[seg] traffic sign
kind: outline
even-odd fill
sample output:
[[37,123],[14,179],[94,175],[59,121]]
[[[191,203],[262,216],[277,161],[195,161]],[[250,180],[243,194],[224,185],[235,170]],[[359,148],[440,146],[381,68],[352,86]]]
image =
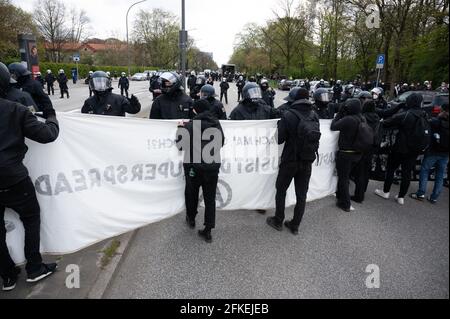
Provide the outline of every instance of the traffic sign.
[[379,54],[377,57],[377,69],[384,69],[385,61],[385,55],[383,54]]
[[75,53],[73,56],[73,61],[75,62],[79,62],[80,60],[80,54],[79,53]]

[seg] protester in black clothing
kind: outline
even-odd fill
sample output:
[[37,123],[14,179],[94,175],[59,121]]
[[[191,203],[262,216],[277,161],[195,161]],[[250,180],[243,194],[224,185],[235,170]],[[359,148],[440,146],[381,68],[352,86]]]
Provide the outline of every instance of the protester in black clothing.
[[276,93],[270,86],[268,81],[267,79],[263,79],[260,81],[260,85],[262,93],[262,98],[266,103],[268,105],[273,108],[275,107],[274,104],[274,100]]
[[57,78],[57,80],[59,84],[61,95],[60,99],[64,98],[64,94],[67,94],[67,98],[69,98],[68,84],[67,86],[68,81],[67,77],[65,74],[64,70],[61,69]]
[[9,88],[10,76],[8,69],[4,64],[0,62],[0,128],[10,128],[8,129],[0,129],[0,252],[0,275],[3,280],[3,291],[10,291],[15,288],[20,270],[15,264],[10,255],[6,242],[6,230],[4,220],[5,208],[11,208],[18,214],[23,224],[25,232],[25,256],[27,261],[26,270],[28,275],[27,282],[33,283],[41,280],[56,271],[57,264],[43,264],[40,252],[40,208],[36,196],[34,185],[29,176],[27,168],[22,163],[28,148],[25,143],[25,138],[44,144],[53,142],[57,139],[59,132],[58,123],[54,109],[50,107],[43,109],[43,114],[46,119],[45,123],[40,121],[23,105],[4,99]]
[[122,97],[123,96],[125,91],[126,98],[127,97],[128,99],[129,95],[128,90],[129,90],[129,86],[130,84],[125,72],[122,72],[121,74],[121,78],[119,79],[118,88],[120,88],[121,92]]
[[421,108],[423,101],[423,96],[417,93],[413,93],[407,98],[406,103],[405,110],[383,121],[383,127],[389,129],[398,129],[396,140],[391,153],[389,156],[385,181],[383,190],[376,189],[375,194],[385,199],[389,199],[391,187],[394,181],[394,175],[397,169],[401,166],[402,178],[399,195],[396,198],[399,205],[404,205],[406,195],[410,186],[411,176],[417,158],[420,154],[416,147],[421,146],[420,141],[413,138],[415,130],[422,119],[426,119],[426,114]]
[[154,101],[161,95],[162,95],[161,87],[161,83],[158,76],[155,74],[151,77],[150,82],[150,86],[149,91],[152,93],[153,97],[153,101]]
[[25,106],[32,112],[36,112],[38,108],[36,104],[29,93],[28,92],[17,89],[16,86],[17,82],[14,79],[10,78],[10,84],[8,90],[7,90],[5,99],[14,102],[21,104]]
[[56,80],[55,76],[53,75],[51,70],[47,70],[47,74],[45,78],[45,82],[47,86],[47,89],[48,95],[54,95],[54,83]]
[[90,114],[125,117],[126,113],[135,114],[139,113],[141,109],[141,105],[138,99],[133,94],[130,99],[124,97],[117,94],[112,93],[112,88],[111,79],[105,72],[97,71],[92,75],[90,84],[91,88],[95,95],[86,100],[81,111],[84,114]]
[[299,90],[302,88],[298,87],[295,87],[291,89],[287,97],[284,98],[285,102],[286,100],[287,102],[281,105],[278,109],[278,110],[280,114],[281,115],[290,109],[292,105],[298,98]]
[[240,76],[237,82],[236,81],[236,85],[238,92],[238,102],[240,102],[242,97],[242,92],[244,87],[246,83],[244,80],[243,76]]
[[[205,204],[205,212],[204,231],[199,231],[199,235],[207,242],[211,244],[212,240],[211,230],[215,228],[216,202],[216,194],[219,172],[221,165],[221,160],[220,151],[224,144],[224,136],[222,128],[219,121],[210,111],[210,104],[204,99],[194,102],[193,111],[195,115],[192,121],[185,123],[180,123],[177,133],[177,146],[180,151],[184,151],[184,167],[186,183],[185,193],[186,209],[186,221],[191,228],[195,228],[195,219],[198,214],[199,192],[201,186]],[[202,134],[200,140],[195,140],[194,130],[197,126]],[[205,154],[204,150],[206,146],[212,147],[210,151]],[[209,134],[202,135],[207,129]]]
[[[312,104],[309,100],[309,92],[302,88],[298,90],[290,109],[285,112],[278,123],[278,142],[280,145],[285,143],[280,165],[276,186],[277,191],[276,198],[276,212],[275,217],[268,218],[267,223],[272,227],[280,231],[282,230],[282,226],[285,219],[285,201],[287,191],[291,184],[294,179],[297,200],[293,220],[285,222],[285,226],[296,236],[305,211],[306,201],[312,169],[312,164],[316,159],[316,154],[318,150],[320,137],[320,125],[318,115],[313,111]],[[301,135],[298,129],[302,128]]]
[[355,195],[351,198],[354,202],[361,203],[364,201],[368,186],[372,169],[373,157],[378,147],[377,143],[380,132],[380,118],[376,111],[376,106],[374,100],[368,100],[363,103],[362,115],[365,119],[374,132],[375,136],[374,144],[372,148],[368,151],[364,152],[361,159],[355,168],[354,167],[353,175],[355,179],[356,188],[355,189]]
[[226,111],[222,103],[216,99],[215,89],[212,85],[206,84],[208,85],[203,86],[200,92],[201,99],[206,99],[208,102],[210,106],[210,111],[217,119],[222,120],[226,120],[227,118]]
[[224,101],[223,100],[224,97],[225,99],[225,103],[228,104],[228,91],[230,87],[229,84],[225,78],[224,78],[221,83],[220,86],[221,91],[220,94],[220,102]]
[[174,72],[165,72],[160,76],[161,90],[163,94],[156,99],[153,103],[150,115],[150,119],[165,120],[188,119],[192,119],[194,115],[193,112],[193,100],[183,92],[182,81],[180,76]]
[[31,74],[28,70],[23,64],[19,63],[11,63],[8,67],[11,76],[17,83],[16,87],[30,94],[37,107],[36,111],[42,111],[45,109],[53,109],[52,103],[48,95],[44,92],[40,83],[36,81],[31,78]]
[[351,205],[351,200],[349,190],[350,175],[352,171],[360,161],[362,157],[362,153],[354,148],[354,142],[358,132],[359,126],[362,120],[361,111],[361,102],[357,99],[348,99],[345,103],[344,107],[341,108],[333,121],[330,128],[333,131],[339,131],[340,135],[338,144],[339,148],[336,158],[336,167],[338,175],[337,206],[347,212],[353,211],[354,209]]

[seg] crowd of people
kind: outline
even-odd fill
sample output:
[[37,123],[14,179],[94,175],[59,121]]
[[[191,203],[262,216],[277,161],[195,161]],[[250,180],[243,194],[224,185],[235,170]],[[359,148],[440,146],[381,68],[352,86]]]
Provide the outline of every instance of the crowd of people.
[[[448,163],[448,104],[443,105],[440,116],[432,119],[421,109],[423,98],[421,94],[413,93],[407,98],[406,102],[390,109],[385,99],[383,88],[373,87],[357,90],[357,85],[335,82],[332,89],[319,85],[311,99],[309,88],[302,86],[294,87],[285,99],[286,103],[275,108],[275,91],[269,86],[269,81],[260,75],[247,77],[238,73],[234,83],[238,92],[238,104],[228,116],[222,101],[228,104],[229,76],[197,75],[193,71],[187,81],[189,96],[185,91],[182,77],[177,72],[165,72],[151,77],[149,89],[154,98],[150,114],[150,120],[179,120],[176,138],[178,149],[184,153],[186,220],[189,227],[195,228],[198,213],[199,191],[202,187],[205,203],[204,229],[198,233],[208,243],[212,242],[212,231],[215,227],[216,205],[215,201],[219,172],[221,166],[220,149],[226,140],[219,120],[232,120],[237,121],[278,119],[278,144],[284,144],[276,185],[276,208],[274,216],[267,218],[267,224],[278,231],[283,231],[283,225],[296,236],[306,208],[306,201],[313,164],[317,157],[321,137],[320,119],[332,119],[331,130],[340,132],[336,162],[338,181],[336,206],[346,212],[355,211],[352,202],[364,203],[373,164],[373,155],[380,146],[384,130],[395,130],[395,141],[390,150],[384,187],[374,194],[389,200],[395,172],[401,166],[401,187],[395,201],[403,205],[410,186],[411,172],[418,156],[424,155],[419,190],[409,195],[416,200],[425,200],[430,170],[436,168],[435,190],[428,198],[429,203],[436,203],[442,190],[444,174]],[[51,85],[46,95],[40,82],[32,79],[30,72],[20,62],[7,66],[0,64],[0,213],[2,218],[6,207],[16,210],[25,227],[25,253],[27,261],[28,282],[36,282],[52,274],[58,266],[43,263],[39,251],[40,211],[33,184],[22,162],[26,152],[25,137],[40,143],[51,143],[57,139],[59,130],[56,114],[48,95],[53,92]],[[118,85],[122,95],[113,93],[111,75],[106,72],[91,72],[88,79],[90,95],[82,107],[81,113],[123,117],[126,113],[137,114],[142,109],[139,99],[133,95],[128,97],[129,81],[123,73]],[[10,257],[6,243],[6,229],[0,226],[0,274],[3,279],[3,290],[13,290],[17,281],[18,271]],[[285,208],[286,191],[294,180],[297,201],[292,219],[286,221]],[[202,137],[204,131],[214,129],[218,134],[207,134],[199,149],[190,139],[194,138],[192,132],[196,122],[200,123]],[[203,158],[205,147],[213,142],[220,147],[209,154],[213,160]],[[220,101],[216,96],[214,81],[220,81]],[[350,194],[350,181],[355,181],[356,189],[354,195]],[[45,79],[46,83],[55,83],[50,71]],[[45,122],[38,121],[34,112],[40,112]],[[193,158],[200,158],[200,162],[193,162]]]

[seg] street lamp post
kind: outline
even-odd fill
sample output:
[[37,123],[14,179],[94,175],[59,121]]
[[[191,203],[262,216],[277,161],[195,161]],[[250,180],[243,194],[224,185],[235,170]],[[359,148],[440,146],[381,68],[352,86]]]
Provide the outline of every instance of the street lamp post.
[[186,63],[187,47],[188,35],[186,30],[185,11],[185,0],[182,0],[182,24],[181,26],[182,28],[180,32],[180,40],[181,62],[181,67],[182,75],[183,87],[185,91],[186,89]]
[[139,1],[131,5],[128,10],[126,16],[126,28],[127,46],[127,57],[128,71],[128,75],[129,77],[131,73],[130,60],[130,55],[129,40],[128,21],[128,15],[132,7],[133,7],[136,5],[144,2],[148,0],[141,0],[143,1]]

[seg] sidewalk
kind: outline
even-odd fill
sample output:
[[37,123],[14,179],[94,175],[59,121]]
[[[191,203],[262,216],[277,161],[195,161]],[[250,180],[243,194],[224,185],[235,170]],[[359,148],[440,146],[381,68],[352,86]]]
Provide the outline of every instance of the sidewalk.
[[[133,238],[135,232],[131,232],[113,239],[107,240],[77,253],[60,257],[56,256],[43,256],[46,262],[58,261],[58,271],[54,274],[41,282],[34,284],[28,284],[26,281],[26,273],[23,266],[16,288],[10,292],[6,292],[0,291],[0,299],[101,299],[122,257]],[[79,267],[80,281],[80,288],[67,289],[66,280],[72,283],[74,282],[69,279],[73,278],[74,272],[66,272],[69,265],[75,265]]]

